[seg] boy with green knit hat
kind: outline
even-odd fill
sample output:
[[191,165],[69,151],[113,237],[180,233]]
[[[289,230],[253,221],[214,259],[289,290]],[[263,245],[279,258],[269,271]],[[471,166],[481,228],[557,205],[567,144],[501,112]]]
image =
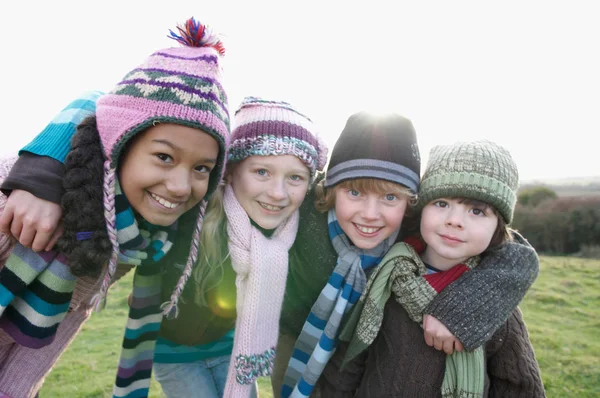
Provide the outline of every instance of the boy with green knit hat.
[[[520,311],[516,308],[507,320],[483,346],[447,355],[430,347],[424,340],[421,326],[429,305],[448,284],[459,279],[462,274],[478,266],[481,255],[493,250],[511,238],[507,226],[512,220],[518,185],[518,171],[515,163],[506,149],[488,140],[433,147],[419,190],[420,234],[394,245],[370,277],[364,292],[341,332],[340,339],[348,343],[341,345],[325,370],[316,387],[317,392],[326,397],[439,397],[482,397],[486,396],[545,397],[539,369]],[[494,291],[493,287],[483,293],[493,296],[510,293],[504,291]],[[474,299],[470,304],[481,308],[487,302]]]

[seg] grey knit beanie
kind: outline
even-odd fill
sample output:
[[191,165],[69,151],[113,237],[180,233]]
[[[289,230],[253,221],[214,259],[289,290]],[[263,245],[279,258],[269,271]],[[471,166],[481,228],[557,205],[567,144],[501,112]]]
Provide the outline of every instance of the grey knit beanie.
[[431,150],[428,163],[420,184],[418,208],[422,208],[428,203],[437,198],[451,198],[458,197],[479,200],[489,204],[498,210],[508,225],[512,221],[518,185],[518,169],[508,150],[494,142],[483,140],[484,141],[463,142],[447,145],[436,146]]

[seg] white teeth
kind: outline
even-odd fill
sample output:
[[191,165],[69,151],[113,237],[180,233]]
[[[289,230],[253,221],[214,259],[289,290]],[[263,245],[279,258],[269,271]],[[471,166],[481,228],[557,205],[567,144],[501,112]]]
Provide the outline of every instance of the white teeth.
[[268,210],[275,211],[279,211],[283,209],[283,207],[279,206],[274,206],[266,204],[265,203],[259,202],[262,207]]
[[376,227],[377,228],[367,227],[361,226],[357,224],[354,225],[361,231],[361,232],[369,234],[376,232],[382,228]]
[[163,198],[158,196],[153,193],[151,193],[152,198],[154,199],[158,202],[165,207],[172,209],[177,207],[182,203],[173,203],[168,201]]

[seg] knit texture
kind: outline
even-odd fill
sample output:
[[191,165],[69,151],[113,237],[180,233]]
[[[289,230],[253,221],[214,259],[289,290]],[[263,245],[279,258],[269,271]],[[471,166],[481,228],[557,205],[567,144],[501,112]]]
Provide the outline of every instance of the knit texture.
[[[0,391],[14,398],[33,398],[41,387],[44,379],[60,356],[76,335],[85,321],[89,318],[91,311],[89,303],[92,296],[98,291],[100,281],[95,278],[83,277],[78,279],[75,285],[68,312],[62,321],[52,342],[48,345],[41,348],[28,348],[18,344],[8,333],[0,329]],[[16,243],[12,237],[0,233],[0,268],[4,267],[6,260],[10,255]],[[16,159],[2,159],[0,163],[0,181],[4,179]],[[128,265],[119,265],[115,278],[115,282],[133,267]],[[0,213],[4,208],[6,197],[0,194]]]
[[127,142],[137,134],[144,131],[157,122],[172,123],[193,127],[209,134],[220,144],[216,167],[211,171],[207,194],[200,204],[197,221],[187,262],[173,293],[163,307],[164,313],[171,317],[177,317],[177,302],[197,260],[200,233],[206,201],[222,179],[229,131],[229,116],[227,108],[227,97],[220,82],[221,78],[220,56],[224,53],[223,45],[207,25],[203,25],[191,18],[182,26],[178,26],[179,35],[171,31],[170,37],[185,47],[163,49],[154,53],[139,66],[127,74],[113,90],[98,100],[96,114],[98,131],[107,157],[104,179],[104,203],[106,222],[113,249],[112,254],[100,292],[96,300],[96,307],[100,309],[116,267],[118,248],[114,232],[114,182],[120,154]]
[[496,249],[489,252],[485,255],[477,268],[452,283],[439,293],[437,298],[425,309],[425,313],[433,316],[442,322],[461,342],[467,350],[471,350],[485,343],[506,320],[517,306],[537,277],[539,270],[539,259],[535,251],[522,236],[516,232],[512,231],[514,241],[505,243]]
[[224,394],[224,398],[236,398],[248,396],[257,377],[270,375],[272,371],[278,332],[278,325],[288,268],[288,252],[294,241],[298,227],[298,215],[297,211],[280,225],[270,238],[265,237],[259,230],[252,226],[249,217],[236,198],[231,186],[227,185],[225,189],[224,206],[228,222],[229,246],[233,267],[237,274],[236,280],[237,296],[236,306],[237,310],[237,317],[235,329],[234,346]]
[[482,201],[493,206],[502,216],[508,225],[512,221],[514,209],[516,202],[516,193],[519,183],[517,167],[510,154],[506,149],[495,143],[483,140],[479,141],[436,146],[431,150],[428,163],[422,178],[419,194],[419,207],[421,208],[433,200],[440,198],[468,198]]
[[[430,301],[450,283],[465,272],[478,265],[479,257],[472,257],[464,264],[458,264],[446,271],[426,275],[427,270],[419,255],[425,247],[419,239],[411,239],[415,247],[407,243],[398,243],[391,249],[371,276],[364,293],[340,335],[340,339],[350,342],[343,364],[347,363],[371,345],[380,331],[384,314],[384,307],[390,296],[402,305],[413,321],[421,325],[423,320],[423,310]],[[475,398],[482,396],[484,385],[484,354],[482,349],[479,347],[473,351],[456,352],[446,357],[446,369],[441,391],[443,397]]]
[[397,114],[378,116],[365,112],[358,112],[349,118],[333,149],[332,154],[327,170],[324,186],[328,188],[346,180],[360,178],[374,178],[389,181],[403,185],[407,187],[416,193],[419,187],[420,175],[420,155],[414,128],[411,121]]
[[229,162],[234,163],[245,159],[251,156],[290,155],[298,157],[311,171],[311,177],[317,170],[322,171],[327,161],[328,149],[312,121],[287,102],[270,100],[254,97],[245,97],[235,114],[235,126],[232,132],[231,143],[229,151]]
[[[410,398],[436,398],[441,396],[441,387],[446,371],[446,354],[426,345],[421,326],[412,321],[400,303],[391,298],[386,304],[382,327],[376,339],[369,349],[340,371],[341,360],[345,354],[346,343],[341,343],[336,353],[320,379],[314,395],[330,398],[380,398],[387,397]],[[486,367],[483,397],[505,397],[532,398],[545,397],[540,371],[519,309],[513,311],[508,319],[484,346]],[[477,268],[464,274],[475,272]]]
[[65,158],[71,147],[70,145],[71,137],[77,126],[80,123],[87,117],[94,114],[96,110],[96,101],[104,94],[99,91],[93,91],[91,92],[83,93],[79,98],[72,102],[66,107],[28,144],[19,151],[19,156],[24,152],[30,152],[42,156],[50,156],[64,164]]
[[119,248],[120,248],[118,263],[136,266],[133,284],[132,296],[115,386],[113,393],[114,397],[134,397],[147,396],[149,391],[155,343],[162,318],[160,303],[161,281],[162,283],[161,267],[157,264],[171,248],[175,239],[177,228],[177,222],[169,227],[156,227],[145,222],[140,226],[135,218],[133,210],[117,182],[116,191],[116,222]]
[[340,226],[335,215],[335,210],[331,209],[328,214],[328,222],[330,239],[338,255],[337,264],[326,285],[314,304],[298,339],[284,379],[284,385],[281,392],[281,397],[308,397],[327,363],[335,351],[338,339],[338,335],[343,317],[350,311],[359,298],[366,284],[366,279],[365,271],[377,265],[395,241],[398,231],[393,234],[373,249],[363,250],[352,245]]

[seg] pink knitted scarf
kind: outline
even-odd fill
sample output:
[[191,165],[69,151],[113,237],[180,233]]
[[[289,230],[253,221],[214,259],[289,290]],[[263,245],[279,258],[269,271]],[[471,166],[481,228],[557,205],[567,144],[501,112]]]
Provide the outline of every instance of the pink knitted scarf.
[[230,185],[225,187],[224,207],[228,223],[229,248],[233,267],[236,273],[237,301],[236,305],[237,315],[233,350],[224,394],[224,398],[238,398],[249,397],[253,384],[259,376],[269,376],[272,372],[278,334],[280,313],[284,294],[288,269],[288,252],[294,242],[298,227],[299,213],[295,212],[277,228],[270,238],[265,237],[259,230],[251,225],[250,219],[238,201]]

